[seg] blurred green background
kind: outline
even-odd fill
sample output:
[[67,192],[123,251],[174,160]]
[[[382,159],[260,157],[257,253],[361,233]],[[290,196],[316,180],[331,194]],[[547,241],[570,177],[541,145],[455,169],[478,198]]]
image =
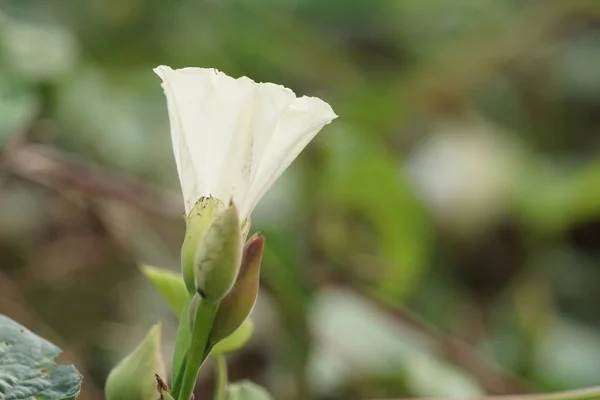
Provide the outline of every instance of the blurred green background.
[[[176,320],[137,269],[138,261],[176,270],[184,229],[177,175],[169,138],[166,104],[158,79],[151,71],[157,65],[215,67],[231,75],[284,84],[298,93],[318,96],[329,102],[340,117],[317,137],[263,200],[253,216],[253,231],[263,231],[267,242],[261,293],[253,318],[258,328],[249,346],[229,359],[232,380],[251,379],[269,388],[276,399],[366,399],[407,396],[466,396],[556,390],[600,384],[600,0],[0,0],[0,311],[58,344],[86,377],[82,400],[100,400],[105,377],[116,361],[133,348],[153,322],[162,319],[165,356],[171,353]],[[202,370],[196,399],[210,399],[213,376],[209,366]]]

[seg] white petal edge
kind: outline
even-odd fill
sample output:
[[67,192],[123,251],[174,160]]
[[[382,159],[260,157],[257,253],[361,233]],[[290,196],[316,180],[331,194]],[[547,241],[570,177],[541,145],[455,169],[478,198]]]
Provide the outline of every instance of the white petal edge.
[[264,154],[260,161],[258,171],[244,202],[241,207],[240,212],[249,215],[266,192],[291,164],[323,127],[338,117],[329,104],[319,98],[303,96],[295,101],[280,117],[275,131],[270,139]]

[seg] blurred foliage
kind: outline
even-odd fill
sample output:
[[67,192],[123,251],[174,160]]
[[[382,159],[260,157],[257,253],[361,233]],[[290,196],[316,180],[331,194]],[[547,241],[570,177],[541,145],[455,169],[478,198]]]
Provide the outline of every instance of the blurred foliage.
[[[177,207],[160,197],[148,198],[136,182],[131,192],[95,189],[98,183],[110,188],[111,180],[78,179],[79,168],[56,169],[38,154],[57,154],[113,176],[179,191],[170,142],[165,102],[154,65],[215,67],[231,75],[284,84],[298,93],[319,96],[331,103],[340,118],[322,132],[266,197],[254,214],[253,229],[265,232],[266,242],[262,293],[254,316],[256,331],[249,347],[230,359],[232,381],[250,379],[268,387],[277,399],[342,399],[432,395],[466,395],[569,388],[600,383],[600,314],[597,300],[600,290],[600,5],[597,0],[380,0],[376,1],[318,0],[0,0],[0,310],[66,350],[66,356],[86,376],[82,399],[100,399],[106,374],[158,318],[165,321],[165,352],[172,346],[174,319],[136,267],[138,261],[176,270],[184,226]],[[479,352],[527,384],[494,369],[469,368],[464,352]],[[470,344],[454,353],[448,350],[438,328]],[[210,398],[211,376],[208,367],[199,384],[198,399]],[[402,312],[408,308],[425,318],[428,328],[410,323]]]

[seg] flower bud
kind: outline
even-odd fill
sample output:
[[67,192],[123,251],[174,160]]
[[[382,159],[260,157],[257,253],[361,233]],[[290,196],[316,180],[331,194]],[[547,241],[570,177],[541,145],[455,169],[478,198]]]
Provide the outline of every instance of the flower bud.
[[182,271],[183,278],[189,293],[195,293],[194,264],[199,244],[205,233],[222,210],[225,209],[225,205],[220,201],[211,197],[204,197],[199,200],[186,217],[186,233],[181,253]]
[[250,314],[256,301],[259,287],[260,273],[260,269],[264,244],[264,237],[254,235],[249,240],[244,249],[240,272],[236,282],[234,286],[227,296],[225,296],[221,302],[213,323],[210,339],[210,344],[215,344],[234,333],[244,322]]
[[107,400],[145,400],[158,398],[156,375],[165,376],[164,367],[161,355],[160,344],[160,324],[156,324],[149,332],[137,348],[117,365],[113,369],[108,376],[105,387],[106,395]]
[[228,208],[217,215],[202,237],[198,245],[195,257],[195,289],[206,301],[217,303],[228,294],[235,282],[240,268],[241,251],[242,243],[239,217],[235,205],[231,204]]

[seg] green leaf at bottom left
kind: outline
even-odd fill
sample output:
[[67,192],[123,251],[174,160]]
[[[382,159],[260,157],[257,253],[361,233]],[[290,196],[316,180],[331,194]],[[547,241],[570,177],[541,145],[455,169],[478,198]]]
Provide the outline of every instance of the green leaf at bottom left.
[[60,349],[51,343],[33,333],[4,315],[0,315],[0,399],[5,400],[68,400],[75,399],[80,392],[82,377],[73,366],[67,366],[54,364],[54,358],[60,354]]

